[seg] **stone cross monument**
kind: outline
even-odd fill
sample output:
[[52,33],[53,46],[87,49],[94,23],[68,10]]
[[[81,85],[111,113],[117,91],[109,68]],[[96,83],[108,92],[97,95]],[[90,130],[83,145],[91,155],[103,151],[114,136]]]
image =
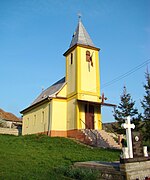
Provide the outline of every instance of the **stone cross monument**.
[[126,132],[127,144],[128,150],[129,158],[133,158],[133,153],[132,142],[131,129],[134,129],[135,127],[135,125],[130,123],[130,116],[128,116],[124,124],[123,124],[120,126],[126,129]]

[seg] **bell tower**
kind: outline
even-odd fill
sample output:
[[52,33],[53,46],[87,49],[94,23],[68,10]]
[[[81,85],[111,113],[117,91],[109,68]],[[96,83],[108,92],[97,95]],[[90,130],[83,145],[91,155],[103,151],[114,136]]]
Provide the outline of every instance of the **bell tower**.
[[78,23],[76,30],[73,34],[69,49],[63,54],[66,58],[66,76],[67,88],[68,110],[68,124],[69,124],[68,128],[74,127],[74,129],[81,129],[86,128],[97,129],[101,129],[101,121],[100,94],[100,82],[99,59],[99,51],[100,49],[95,46],[85,28],[82,23],[80,17]]

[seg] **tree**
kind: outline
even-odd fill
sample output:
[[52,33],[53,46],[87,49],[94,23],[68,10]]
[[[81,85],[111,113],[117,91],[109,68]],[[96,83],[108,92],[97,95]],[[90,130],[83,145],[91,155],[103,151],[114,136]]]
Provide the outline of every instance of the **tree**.
[[148,71],[145,76],[146,78],[146,84],[144,85],[145,93],[143,100],[141,103],[142,107],[144,111],[143,115],[144,125],[144,130],[143,134],[144,132],[143,136],[146,141],[149,140],[150,142],[150,75]]
[[[140,117],[140,114],[139,116],[138,111],[135,107],[134,109],[135,103],[136,102],[132,100],[131,96],[127,91],[126,87],[124,85],[123,89],[123,93],[120,98],[121,101],[117,107],[117,108],[114,109],[114,113],[113,115],[116,121],[117,121],[113,127],[114,131],[115,131],[119,134],[125,134],[125,129],[122,129],[121,127],[121,123],[122,125],[125,121],[128,115],[129,116],[131,117],[131,121],[134,121],[134,124],[136,121],[137,125],[138,125],[140,120],[139,121]],[[137,129],[139,127],[137,126],[136,126]]]

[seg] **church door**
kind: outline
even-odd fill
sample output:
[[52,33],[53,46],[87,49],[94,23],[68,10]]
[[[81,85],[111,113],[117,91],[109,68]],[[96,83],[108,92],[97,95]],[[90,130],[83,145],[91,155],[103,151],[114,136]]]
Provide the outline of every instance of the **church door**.
[[85,128],[88,129],[94,129],[94,106],[87,104],[85,106],[85,125],[86,123]]

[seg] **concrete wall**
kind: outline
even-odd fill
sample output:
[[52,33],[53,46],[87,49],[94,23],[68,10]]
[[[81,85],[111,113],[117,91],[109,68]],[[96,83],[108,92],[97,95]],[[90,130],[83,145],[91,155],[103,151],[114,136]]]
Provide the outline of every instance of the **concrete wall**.
[[9,128],[0,128],[0,134],[7,134],[14,135],[18,136],[20,133],[21,132],[17,129]]
[[125,174],[127,180],[136,180],[134,179],[142,180],[146,178],[144,177],[150,177],[150,160],[146,161],[142,161],[129,163],[121,164],[120,165],[120,172],[121,170],[122,174]]

